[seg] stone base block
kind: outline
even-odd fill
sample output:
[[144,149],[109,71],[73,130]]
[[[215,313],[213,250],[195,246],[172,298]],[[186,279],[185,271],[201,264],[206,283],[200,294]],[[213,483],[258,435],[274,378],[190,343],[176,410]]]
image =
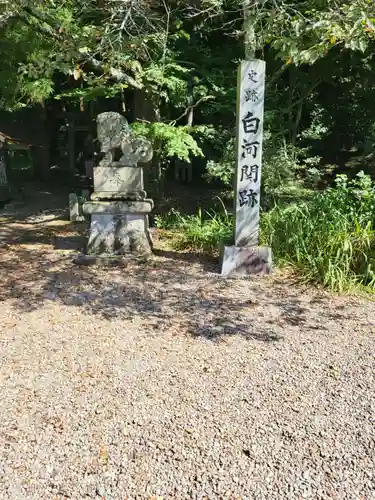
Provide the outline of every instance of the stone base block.
[[267,275],[271,273],[272,269],[272,250],[268,247],[254,247],[246,246],[242,247],[232,246],[224,246],[222,254],[222,269],[221,274],[226,277],[235,276],[262,275]]
[[101,201],[99,200],[108,201],[112,200],[119,201],[123,201],[127,200],[132,201],[140,201],[145,200],[147,195],[145,191],[141,191],[111,192],[107,192],[101,191],[92,193],[91,198],[92,201]]
[[108,213],[102,214],[98,213],[94,213],[91,218],[90,233],[87,245],[87,254],[92,255],[126,255],[131,254],[137,256],[152,255],[152,244],[148,228],[148,219],[147,215],[141,215],[127,214],[121,215]]
[[129,263],[129,259],[125,257],[121,256],[100,256],[92,255],[80,254],[73,259],[73,263],[80,266],[89,266],[94,265],[106,267],[127,267]]
[[137,214],[147,214],[151,212],[153,208],[153,200],[149,199],[138,201],[91,201],[83,204],[83,213],[87,215],[97,215],[101,214],[103,215],[107,214],[114,215]]

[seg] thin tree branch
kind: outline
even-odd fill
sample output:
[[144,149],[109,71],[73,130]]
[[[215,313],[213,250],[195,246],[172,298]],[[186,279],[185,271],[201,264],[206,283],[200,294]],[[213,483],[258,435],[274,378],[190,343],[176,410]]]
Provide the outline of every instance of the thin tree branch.
[[110,67],[106,71],[104,64],[98,60],[93,57],[82,61],[83,64],[86,65],[93,70],[101,72],[103,75],[108,74],[114,80],[118,83],[125,82],[131,86],[137,89],[141,89],[144,87],[142,83],[137,81],[133,78],[119,69],[114,67]]
[[[64,42],[73,47],[73,41],[65,37],[58,31],[58,26],[51,26],[50,20],[44,15],[29,8],[25,8],[24,10],[26,14],[21,13],[17,14],[18,18],[34,29],[38,29],[39,32],[60,42]],[[115,80],[117,83],[124,82],[135,88],[139,89],[143,89],[143,84],[137,81],[132,77],[125,73],[120,69],[111,66],[107,69],[105,68],[105,64],[101,62],[94,57],[90,57],[83,58],[82,56],[78,59],[78,63],[92,69],[95,72],[100,72],[104,75],[109,75],[111,79]],[[33,23],[29,16],[30,16],[41,23]]]
[[183,113],[176,119],[171,121],[169,124],[173,126],[177,124],[176,123],[186,116],[192,109],[194,109],[202,103],[211,100],[215,99],[215,96],[210,95],[208,96],[204,96],[198,100],[195,104],[192,105],[187,107]]
[[266,86],[266,90],[269,90],[276,81],[286,70],[290,65],[289,63],[284,63],[279,69],[267,83]]

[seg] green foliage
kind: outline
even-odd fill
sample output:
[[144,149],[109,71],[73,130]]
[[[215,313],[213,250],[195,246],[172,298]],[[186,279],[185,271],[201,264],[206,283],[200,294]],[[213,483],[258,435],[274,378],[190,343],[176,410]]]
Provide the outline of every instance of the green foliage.
[[[119,96],[125,89],[142,88],[146,99],[152,104],[157,119],[166,126],[152,133],[168,149],[161,151],[164,158],[176,154],[183,158],[199,153],[197,143],[186,135],[196,136],[194,130],[180,129],[174,142],[170,136],[167,124],[180,126],[186,123],[186,110],[194,104],[194,124],[213,126],[220,131],[216,136],[223,147],[220,158],[210,158],[209,174],[229,183],[232,143],[222,139],[232,134],[236,99],[235,66],[243,55],[243,43],[238,38],[245,33],[248,41],[266,59],[269,85],[266,108],[273,120],[269,130],[273,137],[281,132],[287,144],[275,158],[276,163],[283,164],[281,159],[287,150],[287,163],[299,165],[298,154],[290,150],[289,143],[300,148],[301,132],[310,126],[306,121],[313,116],[312,101],[319,101],[319,82],[326,80],[345,87],[345,54],[354,50],[358,62],[366,59],[367,68],[357,68],[362,74],[348,74],[348,90],[333,93],[346,101],[338,109],[348,109],[348,115],[356,116],[352,133],[360,129],[370,134],[369,122],[373,107],[372,102],[361,115],[357,104],[363,101],[371,84],[374,25],[372,0],[354,0],[350,2],[331,0],[260,2],[245,2],[238,0],[207,0],[192,3],[181,0],[172,2],[140,0],[136,2],[122,2],[85,0],[70,0],[60,3],[37,0],[15,0],[6,3],[0,18],[0,57],[3,63],[0,69],[0,107],[11,109],[53,98],[71,102],[93,101],[101,95],[108,98]],[[324,109],[327,121],[334,110]],[[243,5],[246,9],[245,30],[243,26]],[[306,72],[306,63],[316,69]],[[339,69],[340,81],[334,69]],[[264,174],[267,179],[267,165]]]
[[349,182],[344,174],[336,178],[336,186],[313,196],[308,202],[297,203],[286,206],[278,206],[262,216],[262,238],[264,243],[270,245],[278,262],[295,266],[300,270],[307,280],[321,283],[332,290],[341,291],[357,286],[365,285],[371,288],[375,288],[375,229],[372,224],[375,218],[375,187],[370,177],[361,172],[355,179]]
[[203,156],[203,153],[196,141],[191,134],[190,128],[181,126],[177,127],[172,126],[165,123],[157,122],[151,123],[137,122],[131,127],[136,135],[142,135],[148,138],[153,142],[154,150],[163,160],[173,157],[177,157],[183,161],[190,162],[192,156]]
[[174,235],[172,241],[175,247],[179,249],[190,249],[196,251],[205,251],[213,254],[217,254],[221,242],[229,240],[232,236],[233,232],[233,217],[224,209],[224,213],[204,212],[200,209],[196,215],[188,216],[182,216],[179,212],[173,211],[164,216],[158,216],[155,221],[158,228],[172,230]]
[[54,96],[54,100],[62,100],[66,101],[77,102],[82,99],[84,103],[95,101],[99,97],[103,97],[109,99],[119,96],[122,90],[126,89],[128,86],[124,84],[103,85],[97,82],[88,88],[76,88],[68,90],[69,91],[59,93]]
[[155,225],[158,229],[169,230],[175,230],[181,227],[183,219],[179,211],[172,208],[168,213],[161,215],[156,215],[154,219],[155,221]]
[[159,102],[163,101],[165,104],[172,104],[177,108],[185,105],[187,97],[187,77],[190,72],[189,69],[171,61],[164,64],[157,64],[153,62],[146,68],[144,70],[142,74],[143,81],[150,94],[158,97]]
[[230,135],[226,132],[219,138],[223,140],[222,157],[218,160],[209,160],[207,163],[207,173],[206,177],[209,181],[215,179],[219,179],[224,185],[224,186],[229,188],[233,187],[233,181],[236,165],[236,142],[235,138],[230,136],[225,139],[225,135]]
[[[262,185],[263,195],[267,198],[267,203],[284,196],[296,196],[297,192],[301,196],[309,195],[309,189],[316,186],[321,177],[321,171],[316,168],[320,161],[319,157],[309,156],[309,148],[299,148],[287,143],[282,133],[274,134],[266,130],[264,134],[264,146],[262,176]],[[207,165],[207,180],[219,179],[225,186],[232,189],[236,163],[235,139],[231,137],[223,141],[224,145],[222,155],[219,161],[210,160]],[[309,131],[305,131],[306,138]]]
[[[350,182],[345,175],[338,176],[334,187],[322,192],[315,193],[309,200],[282,206],[277,206],[268,212],[263,212],[261,219],[261,233],[262,243],[271,246],[277,263],[296,267],[305,281],[320,283],[331,290],[340,292],[359,287],[375,290],[375,230],[373,223],[375,216],[375,186],[370,177],[361,172]],[[185,216],[174,210],[163,216],[156,217],[156,226],[160,229],[171,230],[173,235],[172,242],[175,247],[181,249],[189,249],[217,254],[221,242],[230,240],[233,233],[233,217],[225,210],[220,213],[199,211],[197,215]]]
[[291,197],[295,198],[308,196],[311,188],[315,188],[321,178],[322,172],[316,168],[319,164],[320,158],[316,156],[309,156],[310,148],[305,148],[294,146],[286,141],[285,137],[281,134],[273,134],[266,130],[264,144],[264,152],[262,188],[263,195],[269,203],[285,197]]
[[301,64],[313,64],[320,59],[325,57],[329,51],[338,46],[351,50],[364,52],[374,34],[374,12],[372,0],[353,0],[349,2],[338,0],[327,0],[291,1],[281,0],[276,2],[264,2],[261,8],[257,2],[250,2],[247,11],[247,20],[244,27],[251,33],[248,42],[254,50],[262,50],[265,45],[269,45],[276,52],[277,57],[288,63]]

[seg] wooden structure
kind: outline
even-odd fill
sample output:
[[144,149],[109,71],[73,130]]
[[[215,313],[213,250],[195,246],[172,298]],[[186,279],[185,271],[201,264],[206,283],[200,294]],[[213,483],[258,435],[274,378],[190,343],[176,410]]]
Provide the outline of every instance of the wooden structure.
[[0,132],[0,202],[4,202],[10,199],[11,179],[13,177],[12,172],[12,167],[16,167],[15,163],[16,163],[17,152],[21,151],[26,153],[26,158],[30,168],[32,165],[32,160],[30,151],[31,145],[9,136],[3,132]]

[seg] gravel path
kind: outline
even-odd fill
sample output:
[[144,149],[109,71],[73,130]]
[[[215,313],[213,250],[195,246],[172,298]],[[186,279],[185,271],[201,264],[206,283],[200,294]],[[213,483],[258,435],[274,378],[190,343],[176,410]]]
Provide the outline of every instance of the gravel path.
[[351,298],[333,297],[321,291],[301,287],[281,276],[256,281],[224,280],[213,273],[211,265],[179,254],[160,252],[151,266],[122,269],[79,268],[72,265],[70,254],[36,243],[10,246],[0,254],[0,328],[0,499],[55,499],[196,498],[297,499],[301,498],[366,500],[375,498],[374,468],[375,450],[374,351],[375,308],[373,303]]

